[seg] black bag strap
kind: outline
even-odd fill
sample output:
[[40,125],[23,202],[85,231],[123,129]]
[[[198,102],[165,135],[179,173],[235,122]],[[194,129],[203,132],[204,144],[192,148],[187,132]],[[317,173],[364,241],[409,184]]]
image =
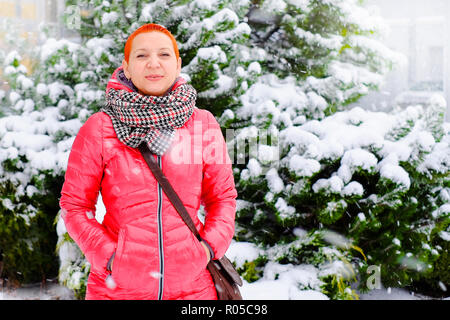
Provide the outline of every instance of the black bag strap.
[[155,160],[146,142],[140,144],[138,148],[147,164],[155,177],[161,186],[167,196],[172,203],[179,214],[183,220],[199,241],[203,241],[193,221],[179,197]]

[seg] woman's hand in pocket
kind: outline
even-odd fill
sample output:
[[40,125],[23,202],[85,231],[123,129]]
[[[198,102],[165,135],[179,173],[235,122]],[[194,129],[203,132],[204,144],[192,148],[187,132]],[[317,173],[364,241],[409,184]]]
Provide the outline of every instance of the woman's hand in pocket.
[[114,252],[110,258],[107,264],[107,270],[111,272],[112,272],[114,259],[115,255],[116,252]]

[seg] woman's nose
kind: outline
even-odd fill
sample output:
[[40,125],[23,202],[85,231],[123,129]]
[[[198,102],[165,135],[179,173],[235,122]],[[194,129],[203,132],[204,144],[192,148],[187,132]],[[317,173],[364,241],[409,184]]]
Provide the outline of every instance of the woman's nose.
[[160,66],[159,61],[157,56],[150,56],[147,62],[146,66],[149,68],[156,68]]

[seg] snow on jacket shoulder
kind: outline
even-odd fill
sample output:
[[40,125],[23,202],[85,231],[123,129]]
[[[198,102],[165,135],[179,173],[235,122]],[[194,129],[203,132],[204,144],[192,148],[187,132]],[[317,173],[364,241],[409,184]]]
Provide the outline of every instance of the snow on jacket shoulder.
[[[117,139],[110,117],[101,111],[90,117],[82,127],[75,139],[70,155],[60,201],[62,216],[69,234],[79,246],[91,264],[86,299],[216,299],[216,292],[210,275],[206,268],[207,256],[203,247],[185,224],[158,184],[139,151],[123,144]],[[161,157],[154,156],[186,207],[202,237],[210,246],[216,259],[223,256],[231,242],[234,231],[236,192],[231,165],[225,142],[218,123],[210,112],[195,108],[194,113],[184,126],[176,130],[175,139],[168,151]],[[107,212],[101,225],[95,218],[95,206],[100,191]],[[199,220],[197,213],[202,203],[205,210],[204,224]],[[114,261],[111,273],[106,268],[108,261],[114,253]]]

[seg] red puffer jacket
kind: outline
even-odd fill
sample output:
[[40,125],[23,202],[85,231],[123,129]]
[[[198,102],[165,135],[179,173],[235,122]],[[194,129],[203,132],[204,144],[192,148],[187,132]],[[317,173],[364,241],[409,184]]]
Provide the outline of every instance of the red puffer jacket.
[[[118,139],[108,115],[100,112],[91,116],[81,128],[74,142],[70,155],[60,202],[62,216],[69,234],[79,246],[92,266],[87,287],[86,299],[217,299],[211,276],[206,268],[207,256],[203,246],[185,224],[158,184],[139,151],[122,144]],[[225,254],[234,233],[235,204],[236,192],[231,165],[226,149],[226,145],[218,123],[210,112],[196,108],[192,116],[182,128],[176,130],[175,139],[170,148],[162,157],[155,157],[194,221],[201,236],[211,246],[215,258],[220,258]],[[107,212],[101,225],[94,217],[95,207],[100,190]],[[202,203],[206,212],[204,225],[198,218],[197,213]],[[106,271],[107,263],[115,252],[112,272]]]

